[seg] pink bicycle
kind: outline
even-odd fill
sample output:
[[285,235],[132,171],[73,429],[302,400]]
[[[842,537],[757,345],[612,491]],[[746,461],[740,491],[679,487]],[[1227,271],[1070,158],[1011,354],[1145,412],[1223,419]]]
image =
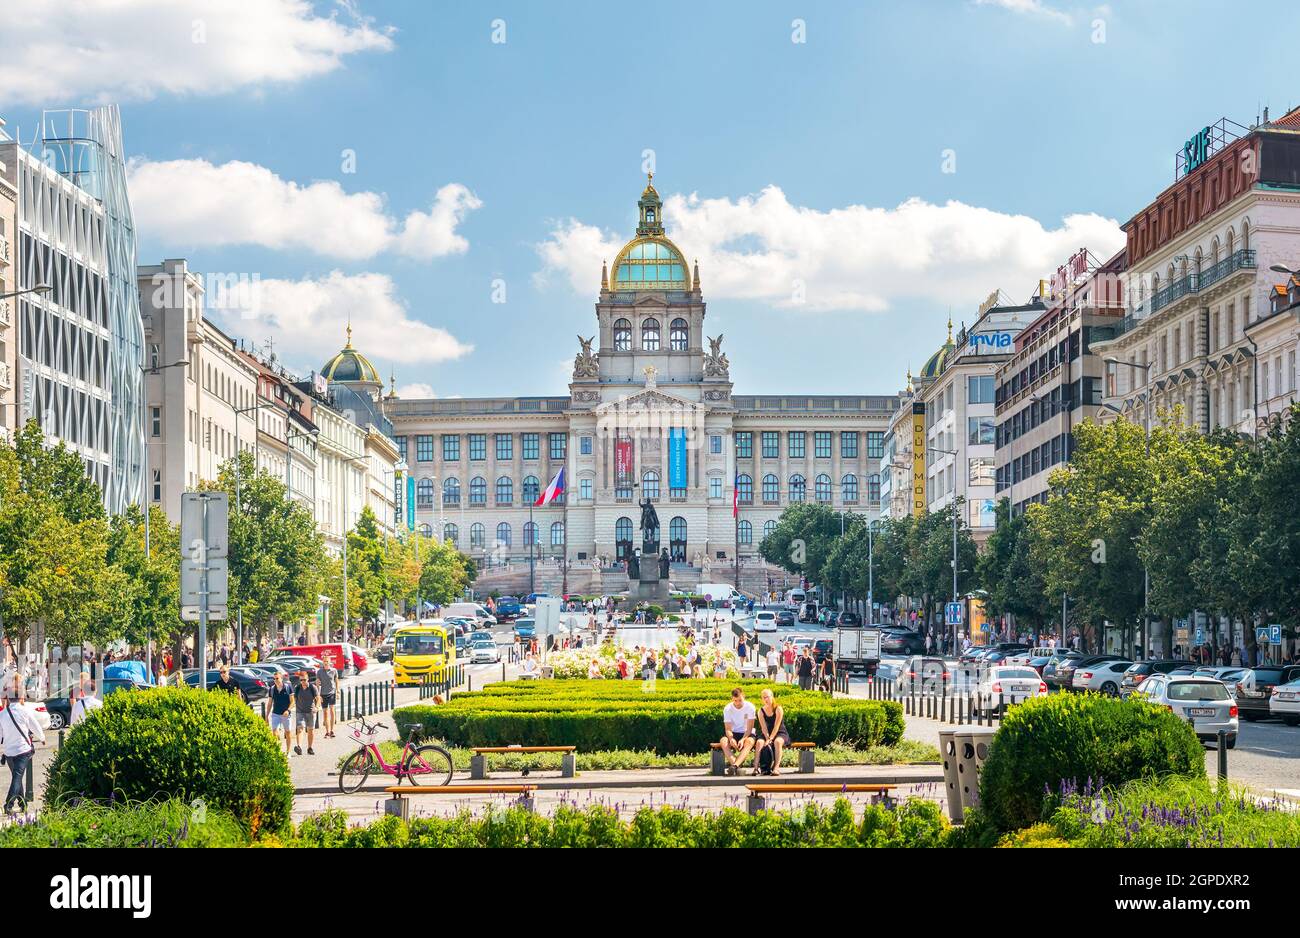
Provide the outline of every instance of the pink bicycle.
[[380,728],[386,728],[385,723],[367,724],[363,716],[358,725],[354,724],[350,736],[360,744],[360,748],[347,758],[339,772],[339,789],[345,793],[354,793],[361,788],[372,773],[380,772],[397,777],[399,786],[403,780],[409,780],[413,785],[446,786],[452,778],[454,766],[451,754],[441,746],[429,743],[421,744],[419,733],[422,728],[417,724],[411,726],[407,742],[395,764],[390,764],[385,761],[374,738]]

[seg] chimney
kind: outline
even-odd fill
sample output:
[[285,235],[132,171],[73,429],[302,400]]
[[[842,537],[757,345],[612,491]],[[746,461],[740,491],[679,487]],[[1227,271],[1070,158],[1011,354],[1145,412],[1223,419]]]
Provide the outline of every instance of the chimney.
[[1266,105],[1263,110],[1263,124],[1267,125],[1269,122],[1269,109]]

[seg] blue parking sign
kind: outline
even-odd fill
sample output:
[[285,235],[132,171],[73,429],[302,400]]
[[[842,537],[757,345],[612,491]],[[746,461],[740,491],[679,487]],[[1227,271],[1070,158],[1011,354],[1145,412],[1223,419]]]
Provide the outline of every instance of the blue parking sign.
[[1268,640],[1270,645],[1280,646],[1282,643],[1281,624],[1273,624],[1268,627]]

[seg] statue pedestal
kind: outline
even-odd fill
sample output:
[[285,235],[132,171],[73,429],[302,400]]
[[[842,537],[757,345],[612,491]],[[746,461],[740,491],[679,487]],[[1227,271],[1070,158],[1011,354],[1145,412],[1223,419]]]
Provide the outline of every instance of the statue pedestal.
[[658,558],[659,546],[657,542],[643,541],[641,551],[638,577],[631,581],[630,597],[639,602],[644,601],[662,605],[670,598],[666,579],[661,578]]

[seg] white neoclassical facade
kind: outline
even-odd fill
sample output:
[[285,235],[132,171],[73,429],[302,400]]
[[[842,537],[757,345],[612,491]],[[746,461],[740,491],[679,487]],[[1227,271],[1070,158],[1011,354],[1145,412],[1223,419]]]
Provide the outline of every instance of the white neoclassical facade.
[[[876,516],[880,507],[880,477],[886,431],[899,403],[898,395],[737,395],[734,391],[721,335],[706,335],[706,310],[698,265],[691,265],[664,232],[661,199],[650,181],[638,202],[640,221],[635,235],[601,272],[593,335],[581,339],[568,394],[560,396],[384,401],[402,455],[415,481],[415,523],[426,535],[449,538],[485,565],[527,556],[534,544],[540,557],[618,563],[640,541],[638,502],[649,497],[659,515],[662,543],[678,566],[731,568],[738,556],[752,567],[759,543],[787,505],[802,501],[825,503],[833,509]],[[566,498],[543,508],[531,507],[561,466],[566,472]]]

